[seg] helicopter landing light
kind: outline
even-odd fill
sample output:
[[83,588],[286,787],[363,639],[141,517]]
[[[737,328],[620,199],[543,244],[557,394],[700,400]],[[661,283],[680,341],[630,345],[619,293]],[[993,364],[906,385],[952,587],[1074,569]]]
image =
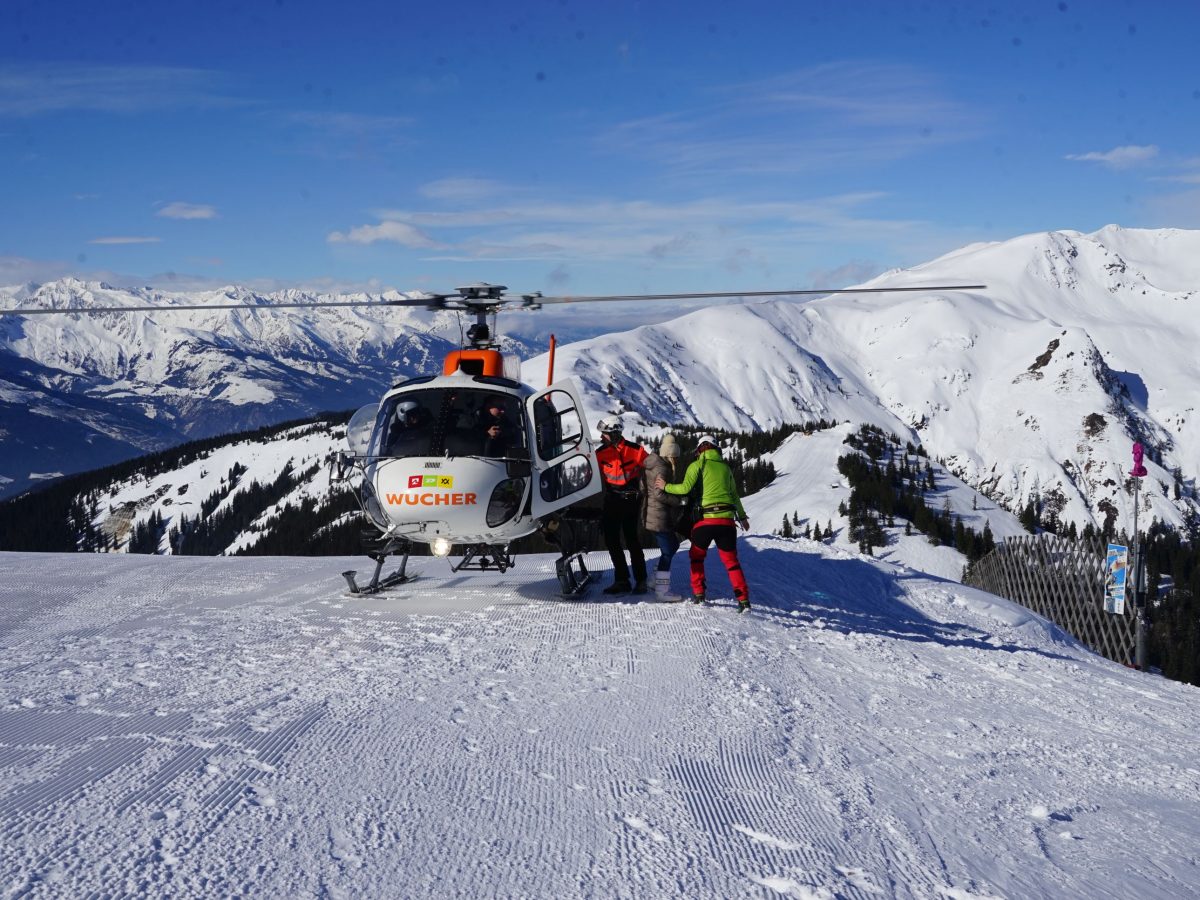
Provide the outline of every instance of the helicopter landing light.
[[430,548],[433,555],[439,557],[447,557],[450,553],[452,549],[452,543],[444,537],[437,537],[431,543]]

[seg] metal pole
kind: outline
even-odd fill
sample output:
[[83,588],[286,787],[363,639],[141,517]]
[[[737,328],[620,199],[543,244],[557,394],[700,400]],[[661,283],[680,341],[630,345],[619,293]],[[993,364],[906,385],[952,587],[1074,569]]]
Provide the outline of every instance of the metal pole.
[[1142,551],[1140,537],[1138,530],[1138,515],[1140,478],[1134,477],[1134,484],[1134,555],[1132,577],[1133,598],[1135,605],[1136,624],[1135,639],[1135,668],[1144,671],[1146,667],[1146,655],[1147,621],[1145,605],[1145,597],[1142,591]]

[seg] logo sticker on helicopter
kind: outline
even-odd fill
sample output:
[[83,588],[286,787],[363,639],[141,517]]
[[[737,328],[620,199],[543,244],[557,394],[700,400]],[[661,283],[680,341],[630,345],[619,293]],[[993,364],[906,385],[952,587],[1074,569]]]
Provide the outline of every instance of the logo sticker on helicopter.
[[412,489],[436,487],[434,488],[453,489],[453,476],[445,475],[410,475],[408,478],[408,488]]

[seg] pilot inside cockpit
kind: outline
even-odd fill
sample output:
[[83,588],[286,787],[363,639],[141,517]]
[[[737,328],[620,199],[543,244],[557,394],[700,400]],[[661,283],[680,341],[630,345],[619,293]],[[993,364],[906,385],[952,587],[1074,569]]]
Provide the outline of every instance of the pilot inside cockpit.
[[432,415],[428,410],[415,401],[405,400],[397,404],[385,446],[385,455],[400,456],[423,455],[428,452]]

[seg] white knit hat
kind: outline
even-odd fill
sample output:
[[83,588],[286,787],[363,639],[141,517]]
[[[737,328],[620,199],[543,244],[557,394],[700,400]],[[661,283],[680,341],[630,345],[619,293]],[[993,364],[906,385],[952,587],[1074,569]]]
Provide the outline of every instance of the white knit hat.
[[673,434],[668,432],[662,437],[659,449],[659,456],[665,459],[674,459],[680,457],[680,448]]

